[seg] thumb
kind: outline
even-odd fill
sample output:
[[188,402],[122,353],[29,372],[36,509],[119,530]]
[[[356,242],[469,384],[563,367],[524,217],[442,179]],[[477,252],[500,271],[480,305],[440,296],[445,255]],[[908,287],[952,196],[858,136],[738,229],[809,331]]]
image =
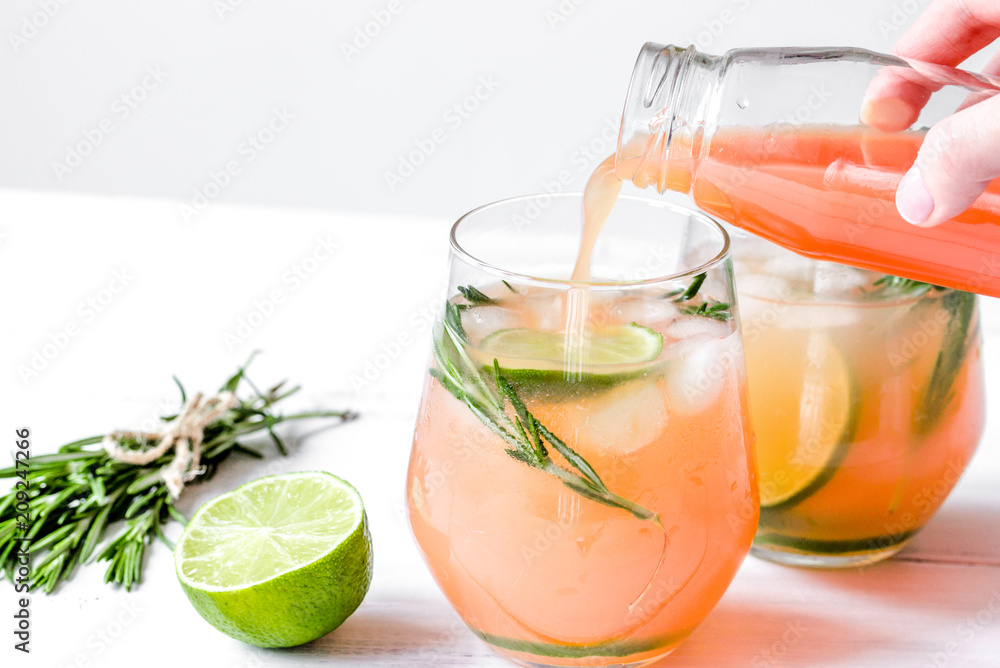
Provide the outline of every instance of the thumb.
[[961,110],[936,124],[928,131],[914,164],[901,181],[896,194],[896,205],[901,216],[910,223],[926,227],[938,225],[957,216],[970,207],[996,177],[1000,176],[1000,96],[993,97]]

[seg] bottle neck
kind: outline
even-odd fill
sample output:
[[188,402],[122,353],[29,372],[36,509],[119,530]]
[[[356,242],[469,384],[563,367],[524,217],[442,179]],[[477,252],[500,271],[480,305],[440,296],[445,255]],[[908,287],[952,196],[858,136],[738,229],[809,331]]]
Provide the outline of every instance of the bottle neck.
[[629,180],[641,188],[653,186],[659,191],[671,190],[689,192],[694,168],[694,160],[700,156],[710,102],[718,80],[719,58],[700,53],[693,46],[685,49],[648,43],[643,46],[635,65],[626,98],[616,155],[616,175],[623,180]]

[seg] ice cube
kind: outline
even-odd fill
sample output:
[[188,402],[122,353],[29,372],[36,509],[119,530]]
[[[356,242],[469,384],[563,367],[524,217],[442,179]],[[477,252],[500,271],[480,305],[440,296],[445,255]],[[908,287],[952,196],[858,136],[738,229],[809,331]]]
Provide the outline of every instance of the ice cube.
[[671,357],[667,371],[667,386],[671,410],[687,414],[701,413],[717,402],[726,382],[744,362],[739,337],[734,334],[721,340],[706,334],[696,334],[671,345],[669,350]]
[[813,291],[816,296],[829,298],[848,297],[871,284],[873,279],[873,274],[868,272],[851,267],[837,264],[824,262],[817,265],[813,284]]
[[677,304],[658,297],[649,299],[636,299],[620,302],[611,308],[611,322],[617,324],[624,324],[635,323],[661,331],[681,315]]
[[[566,321],[567,296],[560,292],[552,291],[540,291],[527,295],[522,302],[526,319],[525,327],[548,331],[558,331],[564,328]],[[572,307],[577,312],[573,315],[581,315],[578,313],[583,307],[577,299]]]
[[816,261],[787,251],[779,250],[762,264],[761,271],[766,275],[780,277],[793,284],[802,284],[811,287],[816,266]]
[[677,318],[665,331],[666,334],[674,339],[686,339],[696,337],[721,338],[731,333],[733,329],[730,322],[725,322],[701,315],[688,315]]
[[667,403],[662,386],[651,379],[641,379],[620,386],[599,395],[586,405],[586,419],[577,421],[566,433],[574,433],[576,447],[583,453],[605,453],[610,450],[617,454],[628,454],[654,443],[663,437],[667,428],[668,416]]
[[462,325],[472,341],[479,341],[497,331],[517,327],[519,320],[513,311],[502,306],[494,305],[479,305],[472,308],[464,309],[462,313]]
[[846,303],[803,302],[798,304],[791,304],[779,316],[775,324],[782,329],[830,329],[855,325],[861,321],[865,313],[865,309]]
[[736,284],[738,293],[752,296],[761,299],[773,299],[782,300],[789,299],[792,293],[792,285],[782,277],[757,273],[736,274]]

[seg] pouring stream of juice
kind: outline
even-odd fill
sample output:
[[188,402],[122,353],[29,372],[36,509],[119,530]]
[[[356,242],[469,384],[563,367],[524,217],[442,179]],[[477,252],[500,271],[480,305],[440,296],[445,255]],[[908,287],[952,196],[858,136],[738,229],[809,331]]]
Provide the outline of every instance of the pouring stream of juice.
[[913,164],[926,132],[918,131],[888,133],[869,126],[815,126],[721,129],[705,140],[697,133],[675,133],[665,147],[662,132],[647,137],[638,158],[619,160],[609,156],[595,171],[586,186],[583,241],[573,280],[586,280],[595,239],[610,212],[624,179],[640,186],[688,193],[699,208],[728,222],[805,255],[935,284],[1000,297],[1000,179],[994,181],[969,210],[935,228],[923,228],[906,223],[897,213],[894,194],[902,177]]

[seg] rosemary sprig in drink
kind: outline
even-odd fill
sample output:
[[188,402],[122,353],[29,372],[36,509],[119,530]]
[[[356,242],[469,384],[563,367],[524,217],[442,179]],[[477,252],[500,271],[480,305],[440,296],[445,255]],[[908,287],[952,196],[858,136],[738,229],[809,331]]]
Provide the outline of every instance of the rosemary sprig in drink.
[[[34,559],[30,586],[50,593],[60,582],[71,578],[77,566],[94,560],[109,562],[104,581],[130,588],[141,580],[145,550],[154,536],[173,549],[162,528],[172,519],[185,524],[187,519],[177,510],[161,471],[173,461],[170,452],[142,466],[116,461],[101,446],[104,436],[95,436],[63,445],[56,454],[31,457],[28,485],[29,524],[15,512],[16,489],[0,497],[0,566],[12,583],[17,566],[17,547],[28,547]],[[261,459],[263,454],[243,444],[240,439],[257,432],[267,432],[282,456],[288,452],[273,428],[283,422],[315,417],[351,420],[356,414],[343,411],[319,411],[283,415],[272,412],[275,405],[295,393],[300,388],[283,389],[283,382],[262,393],[245,377],[246,364],[224,383],[219,393],[234,393],[245,387],[250,391],[204,429],[200,460],[205,471],[197,479],[206,481],[234,451]],[[150,446],[136,438],[123,438],[119,445],[128,451],[141,452]],[[121,531],[97,553],[96,549],[110,527],[117,522],[125,522]],[[20,477],[24,469],[0,469],[0,478]],[[188,402],[184,388],[176,379],[183,403]],[[161,418],[166,425],[176,420],[177,414]]]
[[686,315],[699,315],[726,322],[732,319],[732,309],[730,303],[708,299],[698,302],[693,301],[698,294],[707,277],[707,273],[702,273],[695,276],[687,287],[667,292],[662,297],[678,304],[679,311]]
[[916,299],[929,294],[940,294],[940,306],[948,315],[943,338],[932,373],[919,404],[914,413],[914,432],[919,435],[925,435],[932,429],[954,395],[953,386],[961,369],[973,332],[971,328],[976,302],[974,294],[886,274],[872,283],[874,288],[869,294],[873,296],[883,296],[887,291],[894,295]]
[[[467,338],[461,322],[460,306],[448,301],[440,333],[436,338],[434,350],[436,365],[430,372],[452,395],[465,404],[478,419],[507,445],[505,451],[513,459],[551,475],[580,495],[607,506],[624,510],[642,520],[650,520],[660,525],[660,517],[651,511],[612,492],[589,463],[531,414],[514,387],[502,373],[498,361],[494,359],[492,368],[482,369],[469,357],[465,349]],[[556,451],[569,466],[560,465],[550,454],[549,448]],[[467,299],[466,290],[460,290]]]
[[950,402],[954,395],[953,386],[958,376],[974,333],[971,327],[976,304],[975,294],[953,290],[945,293],[941,298],[943,307],[950,316],[946,324],[942,347],[938,354],[932,374],[915,417],[916,432],[922,435],[929,432]]

